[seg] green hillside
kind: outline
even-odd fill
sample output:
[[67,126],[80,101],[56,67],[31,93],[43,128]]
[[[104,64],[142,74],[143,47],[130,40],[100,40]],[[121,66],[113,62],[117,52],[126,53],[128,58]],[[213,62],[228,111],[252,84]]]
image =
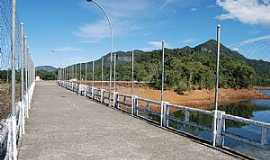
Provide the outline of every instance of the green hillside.
[[[165,49],[165,81],[167,89],[173,89],[179,92],[192,89],[213,88],[215,81],[216,50],[217,42],[214,40],[210,40],[193,48],[186,46],[188,47],[173,49]],[[224,88],[246,88],[251,87],[254,85],[264,85],[268,83],[270,84],[270,63],[265,61],[251,60],[246,58],[239,53],[231,50],[223,45],[221,45],[221,59],[220,74],[221,78],[220,85]],[[137,50],[135,53],[135,80],[142,81],[151,82],[152,87],[159,88],[160,86],[161,72],[161,50],[157,50],[146,52]],[[117,80],[131,80],[131,52],[121,52],[117,52]],[[81,65],[83,79],[87,78],[91,80],[92,76],[92,62]],[[109,68],[110,56],[109,54],[104,57],[105,70],[104,68],[105,79],[109,80]],[[101,58],[95,62],[96,69],[95,74],[95,79],[101,79]],[[75,68],[79,71],[79,64],[77,64]],[[85,70],[86,66],[88,70],[85,78]]]

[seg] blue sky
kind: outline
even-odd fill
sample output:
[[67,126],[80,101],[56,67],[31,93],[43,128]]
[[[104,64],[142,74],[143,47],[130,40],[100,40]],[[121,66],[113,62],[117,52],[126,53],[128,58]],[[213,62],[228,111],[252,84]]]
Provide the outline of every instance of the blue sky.
[[[194,46],[209,39],[215,39],[216,24],[221,24],[222,28],[222,42],[250,58],[270,60],[270,16],[268,13],[270,10],[270,0],[97,0],[104,6],[111,17],[115,34],[115,50],[129,50],[136,49],[147,50],[158,49],[160,46],[160,41],[165,40],[167,48],[179,48],[187,45]],[[17,0],[17,5],[19,18],[24,22],[29,39],[31,54],[32,54],[36,65],[47,65],[60,66],[97,59],[110,51],[110,36],[108,26],[101,11],[92,4],[85,2],[85,0],[47,0],[43,1],[31,0]]]

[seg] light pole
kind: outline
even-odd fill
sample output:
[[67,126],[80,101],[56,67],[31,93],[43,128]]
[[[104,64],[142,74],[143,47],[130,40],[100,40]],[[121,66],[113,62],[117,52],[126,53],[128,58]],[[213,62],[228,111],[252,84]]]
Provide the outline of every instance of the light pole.
[[[99,4],[96,0],[87,0],[87,2],[91,2],[95,4],[99,9],[101,9],[106,18],[108,22],[111,34],[111,45],[110,60],[110,78],[109,91],[111,94],[112,82],[112,66],[113,56],[113,52],[114,40],[113,29],[110,17],[108,15],[105,10],[103,6]],[[111,95],[110,93],[109,95]]]
[[101,84],[102,82],[102,87],[101,87],[103,90],[103,82],[104,76],[103,78],[104,67],[103,69],[104,63],[104,57],[102,57],[102,62],[101,66],[102,64],[101,73],[102,71],[101,76],[101,82],[102,80]]
[[165,44],[163,40],[162,42],[162,75],[161,90],[161,102],[163,102],[164,90],[164,79],[165,67],[164,62],[165,64],[165,51],[164,46]]
[[131,55],[132,53],[131,58],[131,64],[132,70],[131,77],[132,75],[131,79],[132,81],[131,88],[131,95],[135,94],[134,93],[134,48],[132,52]]
[[216,141],[217,127],[217,120],[218,108],[218,104],[219,88],[219,73],[220,57],[220,41],[221,31],[221,27],[219,24],[217,27],[217,52],[216,69],[216,80],[215,97],[215,106],[214,119],[213,140],[213,144],[214,148],[216,145]]
[[94,87],[95,83],[95,61],[93,59],[92,64],[92,87]]

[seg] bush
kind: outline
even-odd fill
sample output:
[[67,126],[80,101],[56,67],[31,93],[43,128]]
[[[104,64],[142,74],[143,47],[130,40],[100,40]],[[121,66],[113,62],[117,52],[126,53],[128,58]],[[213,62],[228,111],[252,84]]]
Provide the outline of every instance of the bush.
[[188,88],[187,84],[183,81],[178,81],[178,82],[175,87],[174,85],[175,90],[174,88],[174,90],[178,93],[177,94],[183,95],[185,90],[186,92],[188,89]]

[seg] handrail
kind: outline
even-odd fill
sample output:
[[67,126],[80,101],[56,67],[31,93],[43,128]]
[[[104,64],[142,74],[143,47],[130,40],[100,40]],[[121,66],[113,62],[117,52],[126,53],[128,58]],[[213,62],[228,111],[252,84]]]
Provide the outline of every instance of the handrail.
[[[206,140],[199,136],[194,134],[188,130],[183,130],[173,127],[171,123],[172,122],[179,124],[183,127],[191,126],[208,132],[211,136],[213,128],[213,123],[208,123],[213,121],[214,112],[202,109],[192,108],[186,106],[173,104],[145,98],[133,95],[131,95],[115,92],[110,92],[104,89],[99,89],[88,86],[90,91],[94,93],[92,98],[103,104],[106,104],[110,106],[111,101],[113,103],[112,107],[114,107],[120,110],[130,113],[134,116],[140,117],[153,123],[158,124],[162,127],[186,134],[204,140]],[[270,123],[263,122],[249,119],[241,117],[228,114],[222,111],[218,111],[217,118],[217,138],[216,136],[217,147],[225,148],[228,149],[228,146],[224,146],[224,137],[228,137],[239,141],[253,145],[262,145],[269,144],[267,138],[270,131]],[[230,133],[226,132],[226,120],[231,120],[235,122],[244,123],[247,125],[253,125],[262,128],[260,142],[256,142],[244,137]],[[210,118],[203,124],[199,121],[200,119],[193,121],[192,116],[198,116],[202,115]],[[176,115],[171,114],[176,112],[181,111],[180,117],[176,117]],[[125,109],[129,108],[129,110],[124,110],[123,105],[127,107]],[[144,102],[142,107],[140,106],[140,102]],[[154,109],[151,107],[158,107],[157,111]],[[128,98],[130,103],[131,104],[126,104]],[[100,96],[98,100],[93,97]],[[210,144],[213,140],[207,140]],[[103,100],[107,100],[106,102]]]
[[269,128],[270,130],[270,123],[262,122],[254,120],[241,117],[227,114],[225,114],[224,117],[225,119],[232,120],[244,123],[253,125],[261,127]]
[[[24,128],[24,122],[28,115],[28,111],[30,108],[30,104],[34,90],[35,84],[35,82],[34,81],[22,97],[23,101],[22,103],[21,101],[16,103],[15,121],[16,123],[15,129],[16,137],[18,137],[19,140],[21,136],[22,136]],[[9,136],[11,136],[12,129],[11,125],[12,117],[11,112],[7,117],[7,118],[0,121],[0,127],[1,125],[0,132],[0,143],[1,147],[0,148],[0,155],[5,157],[9,155],[11,150],[10,148],[11,146],[9,139],[10,140]]]

